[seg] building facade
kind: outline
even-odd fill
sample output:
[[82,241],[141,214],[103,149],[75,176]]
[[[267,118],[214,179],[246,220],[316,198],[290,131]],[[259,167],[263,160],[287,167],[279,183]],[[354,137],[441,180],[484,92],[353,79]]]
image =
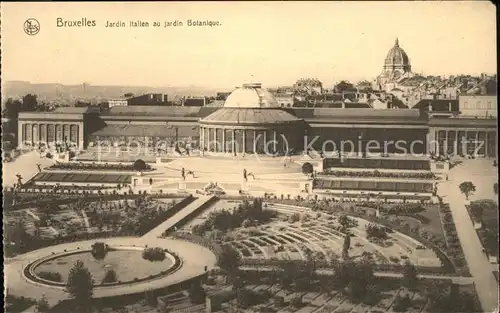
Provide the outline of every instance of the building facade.
[[498,115],[497,110],[497,95],[460,95],[459,98],[459,104],[460,112],[463,116],[476,117],[493,118],[497,118]]
[[236,89],[226,100],[223,107],[124,106],[113,107],[109,111],[95,112],[87,108],[75,108],[47,113],[43,112],[20,113],[19,122],[19,145],[31,145],[69,142],[73,147],[81,149],[103,144],[115,146],[126,145],[131,142],[158,150],[177,145],[198,149],[206,153],[243,154],[282,154],[314,150],[326,152],[340,151],[361,153],[365,152],[390,154],[395,153],[454,155],[476,154],[480,156],[497,157],[497,119],[465,116],[458,113],[452,116],[433,115],[424,109],[320,108],[283,108],[272,95],[259,84],[248,84]]

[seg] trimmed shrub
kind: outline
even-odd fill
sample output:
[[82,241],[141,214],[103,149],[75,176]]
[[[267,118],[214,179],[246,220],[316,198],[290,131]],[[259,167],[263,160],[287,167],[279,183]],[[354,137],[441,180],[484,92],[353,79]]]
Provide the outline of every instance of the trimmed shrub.
[[92,245],[91,255],[97,260],[103,260],[107,254],[108,250],[108,248],[106,244],[102,242],[97,242]]
[[56,282],[62,282],[62,278],[61,274],[57,272],[52,272],[44,271],[39,273],[38,272],[38,277],[39,277],[46,280]]
[[102,281],[103,284],[109,283],[113,283],[117,281],[117,276],[115,271],[113,270],[108,270],[105,275]]
[[142,255],[143,259],[153,262],[165,260],[166,256],[166,252],[161,248],[157,247],[153,248],[148,248],[144,249]]
[[408,295],[403,296],[397,295],[393,305],[393,310],[396,312],[402,312],[406,311],[410,306],[411,308],[411,301]]

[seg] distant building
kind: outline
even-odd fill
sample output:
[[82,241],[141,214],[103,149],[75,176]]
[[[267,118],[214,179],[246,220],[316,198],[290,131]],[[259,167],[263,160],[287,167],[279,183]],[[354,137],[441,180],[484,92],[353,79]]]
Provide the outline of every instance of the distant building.
[[127,99],[127,103],[129,106],[140,105],[152,106],[159,105],[164,105],[164,106],[168,105],[168,98],[166,94],[146,94],[140,96],[132,97]]
[[231,93],[232,92],[217,92],[215,100],[220,100],[225,101],[227,98]]
[[207,102],[208,102],[206,97],[184,97],[182,101],[182,106],[196,106],[201,107],[206,106]]
[[487,118],[497,118],[497,95],[493,96],[471,95],[461,95],[459,98],[459,108],[461,115],[466,116],[472,117]]
[[297,81],[293,87],[294,91],[296,94],[307,95],[315,95],[322,94],[323,92],[323,87],[322,82],[317,79],[313,78],[303,78],[298,80]]
[[128,104],[128,100],[124,99],[112,99],[114,100],[109,100],[107,101],[110,109],[111,108],[117,106],[127,106]]
[[419,109],[427,112],[429,116],[436,117],[440,116],[445,117],[457,116],[460,112],[459,111],[459,101],[455,99],[425,99],[427,100],[422,100],[415,105],[412,109]]
[[[401,141],[406,143],[421,142],[412,149],[415,154],[427,153],[463,155],[473,153],[478,148],[477,156],[497,157],[497,120],[486,116],[496,117],[496,96],[460,96],[460,112],[455,116],[439,116],[426,113],[424,109],[403,109],[397,99],[390,96],[383,98],[384,93],[374,93],[367,103],[355,102],[345,99],[338,101],[335,95],[309,96],[316,99],[312,107],[283,108],[273,96],[259,84],[247,84],[235,90],[225,102],[223,107],[181,107],[154,105],[117,106],[105,111],[94,111],[93,107],[81,108],[66,108],[50,112],[20,112],[18,122],[18,146],[27,146],[67,142],[82,149],[104,142],[122,142],[131,139],[154,148],[159,142],[166,142],[169,147],[180,142],[207,153],[246,154],[265,153],[267,149],[282,155],[291,149],[298,152],[304,150],[304,137],[311,143],[313,149],[322,150],[326,142],[334,142],[338,148],[344,140],[368,140],[378,142],[381,148],[388,141],[394,142]],[[456,100],[429,100],[431,108],[436,109],[442,105]],[[354,145],[353,152],[360,154],[367,150],[362,146]],[[387,153],[398,153],[395,145],[383,149]],[[477,139],[486,143],[481,147],[476,147]],[[215,141],[222,144],[213,145]]]
[[294,105],[294,97],[293,92],[271,92],[271,93],[274,97],[278,103],[280,107],[293,107]]
[[409,57],[406,53],[399,45],[399,41],[400,40],[396,39],[394,46],[390,49],[385,59],[382,73],[377,79],[377,83],[380,89],[395,88],[398,80],[414,76],[411,70],[411,66]]

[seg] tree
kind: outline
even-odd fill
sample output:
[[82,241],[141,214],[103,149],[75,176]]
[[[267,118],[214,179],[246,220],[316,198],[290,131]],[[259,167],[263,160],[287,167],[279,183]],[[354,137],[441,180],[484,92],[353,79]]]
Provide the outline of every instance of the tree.
[[222,251],[219,257],[217,264],[224,272],[226,276],[226,282],[228,279],[234,284],[238,277],[239,268],[241,263],[241,257],[239,253],[233,248],[230,246],[226,245],[222,247]]
[[88,308],[88,305],[93,295],[93,291],[94,281],[91,274],[84,264],[81,260],[77,260],[75,264],[71,269],[68,276],[68,280],[66,285],[66,289],[79,307],[84,308]]
[[347,81],[344,80],[338,83],[338,84],[334,86],[334,91],[337,93],[342,93],[342,92],[351,90],[355,89],[354,85],[351,83]]
[[145,171],[143,170],[147,169],[147,165],[145,161],[141,159],[137,159],[133,164],[133,166],[134,170],[139,171]]
[[312,174],[314,170],[313,165],[311,163],[307,162],[302,165],[302,170],[303,174],[308,175]]
[[37,301],[36,306],[36,308],[37,312],[42,313],[48,312],[50,308],[49,305],[49,304],[44,294],[41,299]]
[[21,247],[27,245],[31,239],[31,235],[27,232],[24,223],[20,220],[15,222],[15,224],[11,226],[12,225],[7,224],[7,227],[5,227],[5,241],[14,243],[17,247]]
[[449,299],[450,281],[445,281],[431,280],[426,283],[424,292],[429,302],[429,310],[432,312],[451,312],[449,305]]
[[469,196],[476,191],[476,187],[475,186],[472,182],[468,181],[464,182],[462,182],[459,186],[459,187],[461,191],[466,197],[467,201],[469,197]]
[[22,110],[22,102],[19,100],[14,100],[11,98],[7,99],[7,100],[3,106],[2,111],[2,115],[7,118],[13,120],[17,120],[19,112]]
[[348,258],[349,254],[349,250],[351,241],[351,235],[349,234],[347,234],[344,239],[342,255],[343,255],[343,258]]
[[415,266],[408,261],[406,261],[403,270],[403,280],[402,282],[403,286],[404,286],[410,290],[415,290],[418,284],[417,270]]
[[411,301],[408,294],[407,294],[404,296],[397,295],[393,305],[393,310],[396,312],[405,312],[411,305]]

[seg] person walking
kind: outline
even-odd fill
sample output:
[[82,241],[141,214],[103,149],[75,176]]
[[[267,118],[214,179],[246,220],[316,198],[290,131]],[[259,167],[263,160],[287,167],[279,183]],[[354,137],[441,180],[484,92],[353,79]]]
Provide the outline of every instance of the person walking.
[[181,170],[181,176],[183,179],[184,181],[186,179],[185,170],[183,167]]

